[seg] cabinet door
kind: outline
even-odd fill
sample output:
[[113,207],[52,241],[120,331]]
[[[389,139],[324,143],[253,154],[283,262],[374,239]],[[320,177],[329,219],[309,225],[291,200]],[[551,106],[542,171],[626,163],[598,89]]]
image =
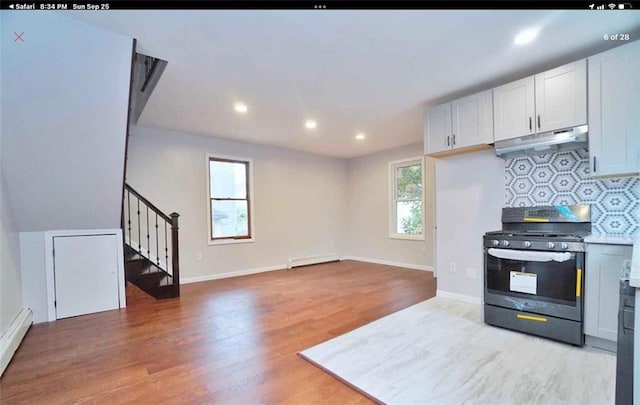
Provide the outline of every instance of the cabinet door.
[[493,115],[492,92],[489,90],[483,92],[452,101],[452,144],[453,148],[472,146],[483,144],[488,144],[493,142]]
[[592,177],[634,174],[640,172],[640,40],[631,43],[594,56],[588,59],[589,67],[588,81],[589,89],[589,150],[591,161]]
[[118,266],[118,238],[114,235],[90,235],[86,236],[54,237],[54,262],[55,284],[56,315],[57,319],[115,309],[119,309]]
[[579,125],[587,124],[587,77],[586,60],[584,59],[535,75],[535,84],[536,112],[535,127],[537,132],[551,131]]
[[631,258],[632,247],[621,245],[603,245],[589,244],[587,250],[587,263],[585,271],[585,321],[584,328],[585,334],[613,341],[617,341],[617,320],[619,301],[619,279],[624,261]]
[[534,77],[528,77],[493,89],[494,111],[494,141],[504,140],[526,135],[533,134],[535,131],[533,122],[535,113],[534,96]]
[[425,112],[424,135],[425,154],[431,154],[444,151],[451,148],[452,139],[451,138],[451,103],[447,103],[431,108]]

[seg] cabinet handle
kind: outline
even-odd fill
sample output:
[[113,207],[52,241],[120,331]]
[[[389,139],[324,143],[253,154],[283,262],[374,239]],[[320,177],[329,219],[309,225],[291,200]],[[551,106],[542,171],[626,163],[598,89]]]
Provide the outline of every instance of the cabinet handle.
[[452,142],[454,146],[456,143],[456,139],[455,134],[453,134],[452,138]]
[[447,146],[451,146],[450,143],[450,136],[447,136]]
[[540,115],[537,115],[537,119],[538,129],[541,129],[541,120]]
[[594,156],[593,159],[593,171],[595,174],[596,170],[596,156]]
[[532,117],[529,117],[529,126],[531,132],[532,129]]

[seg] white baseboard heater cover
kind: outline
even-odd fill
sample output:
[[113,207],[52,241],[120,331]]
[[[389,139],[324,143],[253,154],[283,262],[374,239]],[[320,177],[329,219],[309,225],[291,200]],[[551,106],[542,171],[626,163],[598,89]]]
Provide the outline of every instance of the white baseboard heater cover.
[[296,267],[324,263],[337,261],[341,260],[338,254],[331,254],[329,255],[300,258],[289,259],[287,262],[287,268],[290,269]]
[[19,313],[4,333],[0,337],[0,377],[1,377],[21,342],[24,338],[33,321],[33,313],[31,309],[23,308]]

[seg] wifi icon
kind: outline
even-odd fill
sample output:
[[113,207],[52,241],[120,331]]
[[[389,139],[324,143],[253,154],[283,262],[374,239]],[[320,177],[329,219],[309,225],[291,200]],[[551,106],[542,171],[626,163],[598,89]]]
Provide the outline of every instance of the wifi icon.
[[611,4],[608,4],[608,7],[613,10],[614,9],[618,6],[617,5],[613,3],[609,3]]

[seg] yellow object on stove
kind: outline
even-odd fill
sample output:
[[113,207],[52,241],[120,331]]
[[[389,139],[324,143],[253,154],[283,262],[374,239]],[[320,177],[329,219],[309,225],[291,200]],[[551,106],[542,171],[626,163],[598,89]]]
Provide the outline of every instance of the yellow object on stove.
[[523,218],[525,222],[549,222],[549,219],[544,217],[525,217]]

